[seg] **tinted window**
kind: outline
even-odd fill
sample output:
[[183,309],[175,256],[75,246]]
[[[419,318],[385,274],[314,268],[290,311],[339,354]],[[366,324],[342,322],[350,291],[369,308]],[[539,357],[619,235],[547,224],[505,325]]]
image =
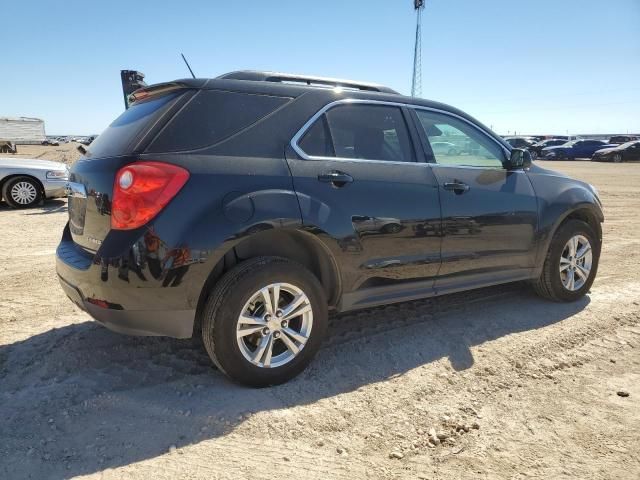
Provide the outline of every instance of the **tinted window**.
[[212,90],[202,90],[182,109],[160,133],[147,151],[152,152],[159,152],[192,150],[215,144],[227,138],[260,120],[287,102],[289,98],[224,91]]
[[414,161],[413,149],[405,121],[401,109],[394,107],[354,104],[356,105],[340,105],[329,110],[317,120],[300,142],[300,146],[308,155],[317,156],[407,162]]
[[300,148],[306,153],[311,156],[334,157],[335,155],[330,135],[327,126],[326,119],[323,115],[320,119],[313,124],[307,131],[299,143]]
[[[465,122],[454,117],[425,110],[416,110],[419,121],[427,137],[434,159],[437,163],[446,165],[491,167],[502,168],[505,157],[502,148],[494,141],[474,127]],[[433,148],[434,143],[447,142],[455,146],[446,150],[438,148]]]
[[109,156],[125,155],[132,152],[144,130],[148,129],[173,102],[180,94],[173,93],[151,100],[133,105],[110,124],[108,128],[91,143],[87,157],[99,158]]

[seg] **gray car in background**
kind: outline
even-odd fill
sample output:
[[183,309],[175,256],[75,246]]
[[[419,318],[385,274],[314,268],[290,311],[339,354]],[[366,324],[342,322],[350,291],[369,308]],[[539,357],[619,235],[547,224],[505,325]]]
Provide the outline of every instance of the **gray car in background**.
[[66,196],[65,189],[69,173],[68,168],[64,163],[51,161],[25,158],[6,158],[0,157],[0,198],[13,208],[26,208],[39,204],[43,199],[61,197]]

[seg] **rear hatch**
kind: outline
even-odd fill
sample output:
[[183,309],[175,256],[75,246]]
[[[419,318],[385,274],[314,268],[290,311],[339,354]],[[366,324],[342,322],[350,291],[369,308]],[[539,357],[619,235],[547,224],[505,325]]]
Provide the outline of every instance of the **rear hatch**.
[[114,181],[117,172],[120,168],[136,159],[136,155],[142,152],[148,143],[175,113],[188,95],[190,88],[177,83],[153,86],[133,93],[139,99],[112,123],[90,146],[85,155],[73,165],[70,174],[70,191],[68,207],[70,232],[75,243],[92,252],[96,252],[111,229],[111,205]]

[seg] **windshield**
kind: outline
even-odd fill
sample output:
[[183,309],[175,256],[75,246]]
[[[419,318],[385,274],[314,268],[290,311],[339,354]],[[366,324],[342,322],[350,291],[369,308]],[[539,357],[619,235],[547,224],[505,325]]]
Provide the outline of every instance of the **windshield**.
[[637,143],[640,144],[640,141],[636,140],[632,141],[630,141],[622,144],[617,148],[627,148]]

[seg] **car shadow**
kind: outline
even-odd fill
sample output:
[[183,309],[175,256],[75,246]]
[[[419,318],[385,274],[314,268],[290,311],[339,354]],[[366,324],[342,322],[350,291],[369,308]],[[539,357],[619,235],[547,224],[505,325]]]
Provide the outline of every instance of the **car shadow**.
[[14,209],[8,206],[5,201],[0,201],[0,212],[5,211],[10,211],[23,212],[27,215],[44,215],[66,211],[67,207],[67,202],[63,199],[48,199],[41,204],[36,206],[24,209]]
[[572,316],[589,305],[589,297],[570,304],[548,302],[535,296],[522,284],[495,287],[335,316],[331,318],[327,341],[310,367],[296,379],[277,387],[253,390],[232,383],[214,369],[199,341],[148,337],[131,337],[115,334],[92,322],[75,323],[34,336],[22,341],[0,346],[0,450],[3,455],[0,470],[1,478],[66,478],[94,473],[162,455],[172,446],[179,448],[224,435],[258,412],[308,404],[396,376],[431,362],[447,359],[455,370],[472,369],[474,360],[471,348],[504,336],[543,328]]
[[51,199],[45,201],[43,205],[34,208],[26,212],[26,215],[46,215],[55,213],[64,212],[67,210],[67,201],[62,199]]

